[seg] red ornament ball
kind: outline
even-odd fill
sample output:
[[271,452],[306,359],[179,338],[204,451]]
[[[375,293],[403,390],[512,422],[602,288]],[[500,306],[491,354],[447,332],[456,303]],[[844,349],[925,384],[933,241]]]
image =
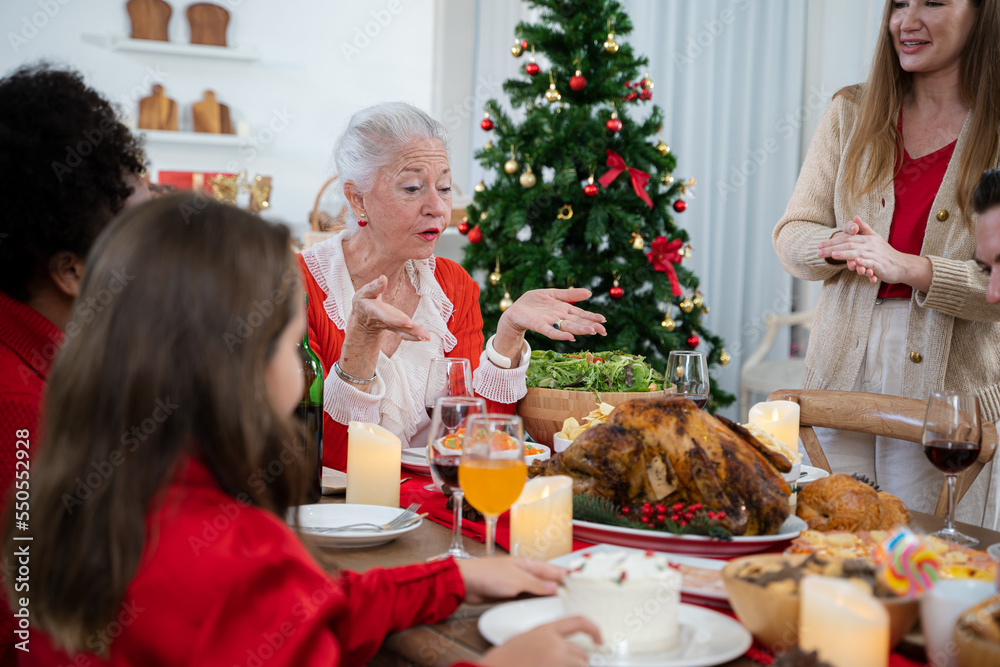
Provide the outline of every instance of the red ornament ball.
[[681,213],[685,211],[688,206],[686,202],[681,199],[679,199],[674,202],[673,207],[676,212]]
[[626,101],[635,101],[638,96],[634,91],[629,93],[626,97]]
[[620,119],[616,118],[611,118],[606,122],[606,126],[609,131],[615,132],[619,132],[622,128],[622,123]]
[[575,91],[580,91],[584,89],[587,83],[586,79],[582,75],[578,74],[570,78],[569,83],[570,88]]
[[616,285],[611,287],[609,291],[611,298],[616,299],[621,299],[624,295],[624,289],[620,286]]
[[584,188],[584,194],[589,197],[593,197],[597,196],[598,192],[598,186],[592,183],[588,183]]
[[488,118],[484,118],[480,123],[481,127],[484,131],[489,131],[493,129],[494,125],[493,121]]
[[688,346],[693,349],[698,347],[700,343],[700,339],[696,334],[692,334],[686,341]]
[[479,225],[477,225],[470,230],[467,235],[470,243],[477,244],[482,242],[483,238],[483,233]]
[[527,49],[529,45],[529,44],[527,40],[522,40],[521,43],[521,45],[523,49]]
[[458,225],[458,230],[462,235],[468,234],[470,229],[470,223],[466,220],[462,220]]
[[534,62],[530,62],[525,65],[525,71],[528,75],[532,76],[536,76],[540,72],[540,68],[538,64]]

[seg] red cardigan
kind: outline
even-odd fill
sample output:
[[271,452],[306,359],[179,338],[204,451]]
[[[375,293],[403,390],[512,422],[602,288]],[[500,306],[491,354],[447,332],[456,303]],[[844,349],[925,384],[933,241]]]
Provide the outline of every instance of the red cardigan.
[[[444,258],[435,258],[435,277],[454,309],[447,327],[457,340],[455,347],[445,356],[470,359],[473,372],[477,369],[484,347],[483,322],[479,305],[480,287],[459,264]],[[330,374],[333,363],[340,358],[345,332],[336,327],[326,312],[323,304],[327,297],[311,274],[302,257],[298,255],[298,260],[309,303],[308,316],[309,343],[321,358],[326,375]],[[347,451],[347,425],[334,421],[328,413],[324,413],[323,461],[325,466],[346,471]],[[513,414],[517,404],[505,404],[488,401],[488,409],[492,412]],[[338,382],[337,378],[328,378],[326,382]]]
[[464,598],[466,588],[453,560],[389,569],[373,569],[361,574],[346,571],[332,577],[319,567],[287,525],[267,511],[243,505],[222,491],[206,466],[189,458],[164,495],[162,506],[150,513],[147,549],[123,600],[122,609],[109,633],[113,638],[107,663],[89,655],[90,663],[76,656],[77,663],[53,647],[47,635],[34,630],[29,653],[21,654],[21,667],[89,664],[216,667],[234,665],[261,664],[271,667],[361,665],[372,658],[388,633],[421,624],[438,622],[450,615]]
[[[5,507],[15,477],[16,455],[19,440],[27,443],[27,448],[23,444],[19,447],[32,455],[41,442],[40,425],[40,408],[48,371],[62,342],[63,332],[50,321],[34,309],[0,292],[0,494],[1,504]],[[13,633],[14,619],[6,603],[6,597],[0,588],[0,667],[12,667],[17,664]],[[22,460],[20,470],[22,477],[30,475],[29,462]],[[18,437],[18,431],[29,433],[27,438]]]

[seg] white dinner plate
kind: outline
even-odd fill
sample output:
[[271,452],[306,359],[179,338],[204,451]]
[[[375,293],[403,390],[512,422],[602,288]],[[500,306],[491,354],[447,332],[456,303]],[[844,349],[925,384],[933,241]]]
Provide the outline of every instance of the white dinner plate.
[[573,538],[585,541],[690,555],[705,556],[715,558],[728,558],[756,553],[774,548],[792,540],[808,527],[804,520],[790,514],[776,534],[763,536],[735,537],[728,541],[719,541],[706,536],[694,535],[678,535],[667,532],[613,526],[578,520],[573,520]]
[[[703,558],[669,553],[661,553],[673,565],[680,565],[682,570],[682,599],[686,602],[728,609],[728,597],[720,576],[711,575],[707,581],[698,581],[698,576],[690,576],[686,568],[696,568],[713,572],[720,572],[729,563],[724,560]],[[644,550],[605,544],[600,544],[573,552],[548,561],[553,564],[568,569],[570,563],[586,554],[624,552],[644,553]]]
[[430,467],[427,461],[426,450],[426,446],[415,448],[403,448],[401,456],[401,466],[405,469],[424,475],[430,475]]
[[[707,667],[721,664],[742,656],[752,645],[751,635],[739,622],[715,611],[681,603],[679,611],[681,647],[666,653],[611,658],[597,653],[592,654],[591,665],[614,665],[620,667]],[[483,637],[497,645],[517,635],[563,617],[563,603],[558,597],[545,597],[502,604],[487,610],[478,620],[478,628]]]
[[802,464],[799,479],[795,482],[800,486],[822,478],[828,477],[830,473],[819,468],[805,465]]
[[417,519],[415,523],[398,530],[376,532],[371,530],[352,530],[333,533],[324,533],[320,530],[312,530],[308,528],[329,528],[359,523],[384,524],[397,517],[403,510],[399,508],[371,505],[325,503],[299,506],[299,521],[303,533],[311,535],[321,546],[348,547],[368,547],[387,543],[402,535],[417,529],[422,524],[422,519]]
[[1000,543],[997,543],[990,546],[986,549],[987,554],[996,560],[1000,560]]

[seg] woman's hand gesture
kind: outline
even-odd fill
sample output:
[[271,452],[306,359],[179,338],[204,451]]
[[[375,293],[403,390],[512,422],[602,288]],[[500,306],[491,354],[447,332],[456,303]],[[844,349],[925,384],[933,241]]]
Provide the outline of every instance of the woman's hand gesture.
[[530,330],[554,340],[574,341],[576,335],[608,335],[603,324],[606,320],[605,316],[582,309],[572,304],[589,298],[592,294],[589,290],[581,288],[572,289],[543,289],[528,291],[515,301],[503,314],[498,325],[498,337],[506,324],[516,336]]
[[[352,310],[348,325],[352,324],[357,327],[361,334],[376,335],[384,331],[392,331],[406,340],[412,341],[429,340],[429,334],[421,327],[413,322],[406,314],[383,300],[383,297],[388,285],[388,280],[384,275],[357,290],[352,300]],[[406,278],[401,276],[401,280]]]

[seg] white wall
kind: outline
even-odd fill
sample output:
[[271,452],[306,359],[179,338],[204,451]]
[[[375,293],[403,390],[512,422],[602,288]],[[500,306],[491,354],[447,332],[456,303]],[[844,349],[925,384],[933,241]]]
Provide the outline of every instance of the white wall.
[[[181,111],[181,129],[191,129],[190,108],[207,87],[216,91],[220,102],[229,105],[233,121],[248,120],[259,147],[246,142],[234,148],[146,146],[154,169],[221,171],[244,170],[274,177],[270,217],[290,224],[295,232],[303,231],[317,191],[331,172],[330,157],[334,140],[354,110],[383,100],[405,100],[431,112],[433,105],[435,0],[353,0],[349,2],[324,2],[320,0],[286,0],[279,2],[220,0],[230,11],[229,42],[258,49],[262,59],[252,63],[115,52],[84,42],[82,34],[128,34],[130,27],[124,0],[3,0],[0,4],[0,73],[42,58],[79,69],[91,85],[113,100],[124,102],[125,112],[137,117],[137,99],[147,95],[153,78],[162,82],[169,97],[177,101]],[[170,25],[170,40],[188,42],[189,32],[183,10],[190,2],[170,0],[174,10]]]

